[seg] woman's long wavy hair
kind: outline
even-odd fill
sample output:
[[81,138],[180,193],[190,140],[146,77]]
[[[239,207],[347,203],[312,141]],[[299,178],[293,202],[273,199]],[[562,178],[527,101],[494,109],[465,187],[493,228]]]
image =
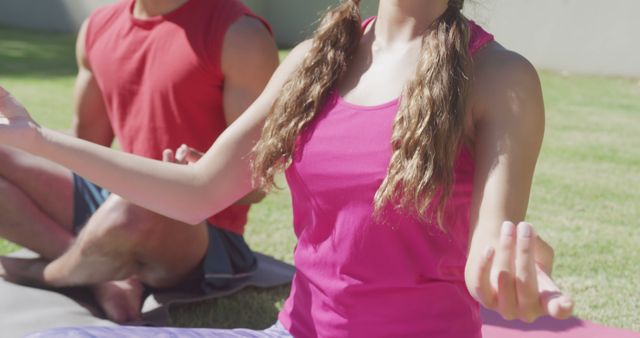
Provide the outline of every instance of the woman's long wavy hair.
[[[465,0],[450,0],[446,11],[431,25],[422,38],[421,58],[417,66],[416,76],[405,86],[397,115],[394,122],[391,142],[393,151],[387,175],[375,195],[374,206],[377,215],[389,203],[396,207],[425,218],[430,205],[434,201],[440,222],[446,202],[452,191],[454,166],[464,128],[465,105],[470,59],[468,51],[469,35],[468,22],[461,12]],[[254,149],[253,167],[256,184],[267,189],[275,187],[274,176],[290,164],[297,138],[301,132],[313,119],[338,81],[345,72],[359,44],[362,34],[359,0],[346,0],[325,14],[314,36],[311,49],[300,66],[287,82],[266,121],[261,138]]]

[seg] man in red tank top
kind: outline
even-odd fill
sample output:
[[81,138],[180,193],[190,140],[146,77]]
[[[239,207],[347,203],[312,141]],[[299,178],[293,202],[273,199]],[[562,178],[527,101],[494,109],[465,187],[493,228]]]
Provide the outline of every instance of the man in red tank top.
[[[76,50],[79,69],[74,94],[76,111],[73,128],[75,136],[106,146],[117,139],[123,151],[160,160],[172,160],[172,151],[185,144],[200,152],[205,152],[227,126],[235,120],[260,93],[278,64],[277,50],[268,25],[237,0],[122,0],[97,10],[83,25],[78,37]],[[4,258],[0,267],[0,276],[17,281],[36,281],[55,286],[91,285],[97,299],[110,319],[120,322],[135,320],[139,315],[143,285],[155,288],[189,287],[206,291],[227,285],[235,274],[248,272],[255,268],[255,258],[242,237],[250,203],[262,198],[259,192],[252,193],[199,226],[186,225],[133,205],[53,163],[0,146],[0,205],[7,206],[0,215],[0,236],[39,253],[46,261],[38,262]],[[43,280],[43,271],[54,278]]]

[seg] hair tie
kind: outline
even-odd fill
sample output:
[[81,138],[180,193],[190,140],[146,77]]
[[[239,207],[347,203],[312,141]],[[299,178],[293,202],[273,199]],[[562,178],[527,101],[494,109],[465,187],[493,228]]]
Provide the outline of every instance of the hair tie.
[[448,6],[451,8],[457,9],[458,10],[463,10],[464,0],[449,0],[449,2]]

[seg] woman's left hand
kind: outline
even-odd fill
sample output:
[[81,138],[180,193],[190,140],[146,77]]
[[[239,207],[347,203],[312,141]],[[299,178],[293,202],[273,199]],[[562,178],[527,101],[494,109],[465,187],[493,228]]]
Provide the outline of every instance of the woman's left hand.
[[501,314],[506,320],[519,319],[529,323],[541,316],[548,315],[559,320],[569,318],[572,314],[574,304],[572,298],[563,293],[550,276],[553,259],[553,253],[550,247],[543,241],[537,237],[532,226],[528,223],[524,222],[519,223],[517,227],[511,222],[503,222],[500,238],[497,248],[489,247],[471,270],[467,278],[467,284],[472,295],[485,307]]

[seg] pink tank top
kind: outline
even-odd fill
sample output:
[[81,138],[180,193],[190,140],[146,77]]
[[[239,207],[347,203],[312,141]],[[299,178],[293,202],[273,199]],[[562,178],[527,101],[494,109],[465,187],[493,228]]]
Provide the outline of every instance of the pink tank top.
[[[478,305],[467,291],[464,279],[469,223],[469,211],[473,184],[474,162],[468,150],[462,149],[455,165],[455,181],[452,195],[447,205],[444,216],[449,230],[448,234],[441,232],[436,224],[423,222],[390,210],[383,223],[377,223],[372,219],[374,195],[386,175],[392,151],[390,143],[393,121],[398,109],[398,100],[375,106],[358,106],[343,101],[335,90],[311,125],[300,136],[298,146],[286,175],[292,194],[294,228],[298,241],[294,254],[296,272],[290,294],[278,318],[294,337],[437,337],[442,338],[481,337],[481,324]],[[494,37],[472,22],[470,50],[473,54]]]

